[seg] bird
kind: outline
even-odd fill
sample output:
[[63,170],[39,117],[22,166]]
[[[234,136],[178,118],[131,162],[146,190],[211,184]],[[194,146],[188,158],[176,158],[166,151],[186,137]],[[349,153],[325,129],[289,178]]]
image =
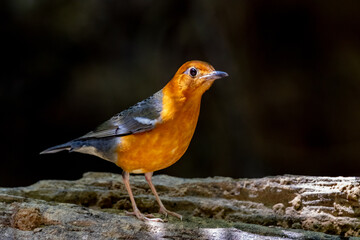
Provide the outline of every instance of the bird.
[[88,133],[71,141],[44,150],[40,154],[54,153],[65,150],[72,152],[78,152],[93,155],[114,163],[122,169],[122,178],[128,193],[134,212],[126,212],[126,214],[135,216],[139,219],[145,221],[164,221],[160,218],[156,218],[151,214],[144,214],[139,211],[132,192],[129,179],[131,174],[144,174],[147,182],[159,205],[159,213],[166,216],[171,215],[182,220],[182,216],[165,208],[152,182],[153,172],[169,167],[179,160],[186,151],[193,136],[198,120],[202,95],[210,88],[215,80],[229,76],[226,72],[216,70],[208,63],[196,59],[185,63],[179,68],[171,80],[162,89],[146,99],[115,115]]

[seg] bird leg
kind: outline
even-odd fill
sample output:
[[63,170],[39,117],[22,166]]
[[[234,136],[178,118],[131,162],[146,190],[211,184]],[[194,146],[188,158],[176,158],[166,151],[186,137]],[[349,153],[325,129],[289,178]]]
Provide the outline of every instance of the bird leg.
[[154,218],[154,216],[150,214],[146,215],[142,214],[138,208],[134,199],[130,185],[129,178],[129,172],[123,171],[122,175],[123,181],[124,183],[130,198],[133,209],[133,212],[126,212],[127,215],[134,215],[139,219],[144,221],[146,220],[159,222],[163,222],[163,220],[159,218]]
[[164,214],[166,217],[168,214],[176,217],[182,220],[182,216],[174,212],[172,212],[166,209],[159,197],[155,188],[153,184],[151,179],[153,174],[153,172],[148,172],[146,173],[145,174],[145,178],[149,185],[151,189],[153,194],[154,194],[157,201],[160,207],[159,212],[160,213]]

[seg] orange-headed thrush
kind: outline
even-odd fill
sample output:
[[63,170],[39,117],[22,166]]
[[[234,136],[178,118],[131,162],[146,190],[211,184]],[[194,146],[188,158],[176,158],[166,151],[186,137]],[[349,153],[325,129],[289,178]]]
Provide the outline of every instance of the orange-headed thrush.
[[195,130],[199,115],[201,99],[204,92],[210,88],[214,80],[228,76],[225,72],[215,70],[210,64],[200,61],[189,61],[182,65],[168,84],[162,89],[150,97],[117,114],[99,126],[94,130],[81,137],[63,144],[55,146],[40,153],[53,153],[65,150],[95,155],[99,157],[114,163],[123,169],[122,177],[131,201],[133,210],[130,214],[142,220],[152,220],[161,221],[161,219],[153,219],[151,214],[146,216],[140,212],[136,205],[130,186],[129,179],[129,173],[139,174],[143,173],[160,207],[160,214],[169,214],[182,219],[181,215],[167,210],[161,201],[151,180],[153,172],[170,166],[180,159],[187,149]]

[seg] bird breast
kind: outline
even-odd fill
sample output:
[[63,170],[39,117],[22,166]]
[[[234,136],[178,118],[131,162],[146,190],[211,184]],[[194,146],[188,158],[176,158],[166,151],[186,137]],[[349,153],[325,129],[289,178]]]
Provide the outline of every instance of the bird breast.
[[119,146],[117,164],[119,166],[124,170],[133,173],[143,173],[156,171],[170,166],[180,159],[187,149],[189,145],[195,130],[198,118],[200,107],[200,102],[201,98],[191,101],[186,101],[180,106],[172,106],[173,103],[167,102],[167,104],[163,104],[163,109],[164,117],[162,122],[157,124],[153,130],[146,132],[125,136],[121,138],[121,143]]

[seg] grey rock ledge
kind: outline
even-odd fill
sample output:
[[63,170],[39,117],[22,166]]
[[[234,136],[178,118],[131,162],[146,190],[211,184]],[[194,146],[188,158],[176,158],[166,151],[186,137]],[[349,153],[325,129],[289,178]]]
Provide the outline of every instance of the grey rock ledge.
[[[124,210],[131,210],[131,205],[125,188],[122,183],[121,176],[117,174],[88,172],[82,178],[76,181],[54,180],[44,180],[28,187],[8,188],[0,188],[0,239],[339,239],[344,236],[353,239],[360,235],[360,179],[353,177],[319,177],[286,175],[256,179],[236,179],[221,177],[198,179],[185,179],[155,174],[153,181],[166,207],[183,215],[183,222],[169,216],[164,223],[142,222],[133,217],[125,215]],[[139,209],[143,212],[154,213],[158,212],[158,206],[143,176],[132,176],[130,180]],[[165,217],[158,214],[153,214],[158,217]]]

